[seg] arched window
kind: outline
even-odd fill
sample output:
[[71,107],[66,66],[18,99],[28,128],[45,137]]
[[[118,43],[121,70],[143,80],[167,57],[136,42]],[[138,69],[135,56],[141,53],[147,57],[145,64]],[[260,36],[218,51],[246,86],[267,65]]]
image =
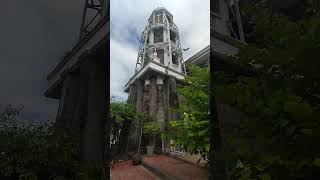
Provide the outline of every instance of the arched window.
[[172,63],[175,65],[179,65],[178,59],[178,55],[176,53],[172,53]]
[[177,41],[177,37],[176,33],[171,30],[170,31],[170,40],[176,43]]
[[157,28],[155,28],[154,31],[154,43],[161,42],[163,42],[163,28],[161,27]]
[[160,63],[163,64],[164,64],[164,50],[162,49],[158,49],[156,50],[157,54],[157,57],[160,59]]
[[168,18],[169,23],[172,23],[172,21],[170,17],[171,16],[166,15],[167,20]]

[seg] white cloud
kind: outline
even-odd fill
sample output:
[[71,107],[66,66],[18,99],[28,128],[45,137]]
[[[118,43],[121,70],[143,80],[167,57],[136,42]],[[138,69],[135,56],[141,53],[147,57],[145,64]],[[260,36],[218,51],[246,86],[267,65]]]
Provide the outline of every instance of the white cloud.
[[125,43],[121,43],[111,38],[110,41],[110,46],[111,50],[110,57],[111,60],[110,65],[110,90],[111,96],[115,96],[123,100],[126,99],[127,95],[124,91],[124,86],[126,82],[134,74],[135,60],[137,56],[137,51],[134,47],[129,44]]
[[[124,87],[128,80],[133,76],[134,72],[138,49],[137,39],[140,39],[140,35],[147,23],[147,21],[152,12],[157,6],[157,1],[143,0],[136,1],[128,0],[111,0],[111,10],[110,19],[111,23],[110,54],[111,61],[110,68],[111,68],[110,75],[110,86],[111,96],[115,96],[123,100],[127,98],[127,93],[123,92]],[[186,60],[193,55],[210,44],[210,0],[161,0],[160,5],[166,8],[173,16],[173,21],[178,27],[180,32],[181,46],[184,48],[191,48],[184,53],[184,59]]]

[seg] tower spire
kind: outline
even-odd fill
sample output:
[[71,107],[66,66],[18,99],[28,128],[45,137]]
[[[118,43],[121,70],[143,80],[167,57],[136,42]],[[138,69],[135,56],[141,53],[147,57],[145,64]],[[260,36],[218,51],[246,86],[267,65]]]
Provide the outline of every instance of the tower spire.
[[160,8],[162,5],[161,0],[155,0],[156,2],[157,8]]

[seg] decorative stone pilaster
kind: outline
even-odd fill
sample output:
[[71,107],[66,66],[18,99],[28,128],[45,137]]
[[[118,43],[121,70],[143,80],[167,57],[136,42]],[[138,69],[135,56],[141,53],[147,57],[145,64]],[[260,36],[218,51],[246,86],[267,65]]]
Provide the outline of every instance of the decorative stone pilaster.
[[136,110],[139,112],[143,112],[143,91],[144,87],[142,82],[141,80],[137,80],[136,84],[137,88],[136,106]]
[[157,86],[157,118],[156,118],[159,123],[160,123],[161,127],[161,131],[164,131],[165,129],[165,125],[164,108],[164,96],[163,81],[162,77],[158,76],[156,84]]
[[100,164],[103,160],[104,154],[104,149],[106,124],[107,114],[106,109],[107,105],[106,96],[106,88],[105,84],[107,75],[105,68],[106,64],[105,61],[100,61],[94,58],[89,58],[80,66],[83,66],[88,76],[88,85],[87,104],[86,109],[85,122],[83,122],[81,146],[81,150],[82,158],[83,162]]
[[179,107],[178,100],[177,90],[176,79],[175,79],[171,77],[169,79],[169,97],[169,105],[168,120],[178,120],[179,118],[180,117],[178,112],[175,112],[170,109],[177,109]]
[[149,98],[150,96],[149,103],[149,116],[154,119],[156,119],[157,113],[157,91],[156,82],[156,78],[151,78],[150,81],[150,85]]
[[60,129],[62,133],[65,130],[70,129],[77,128],[80,126],[79,125],[74,118],[75,112],[75,107],[77,103],[78,98],[77,100],[79,85],[79,74],[77,73],[67,73],[69,74],[65,74],[64,79],[61,90],[61,98],[59,104],[59,108],[56,121],[56,129]]
[[149,79],[147,79],[144,81],[143,96],[143,111],[145,112],[149,112],[149,95],[150,87],[150,83]]
[[135,104],[136,102],[137,93],[137,89],[135,84],[131,84],[133,85],[130,85],[129,94],[127,102],[130,104]]

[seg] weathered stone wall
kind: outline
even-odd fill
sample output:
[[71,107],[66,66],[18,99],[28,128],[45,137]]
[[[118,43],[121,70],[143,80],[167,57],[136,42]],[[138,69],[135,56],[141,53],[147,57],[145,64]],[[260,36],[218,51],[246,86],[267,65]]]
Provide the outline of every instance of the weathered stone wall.
[[104,55],[101,54],[97,55],[89,54],[85,58],[76,70],[67,73],[63,75],[63,81],[61,89],[61,98],[59,104],[59,110],[56,121],[55,133],[58,135],[62,135],[76,130],[80,139],[81,154],[79,155],[79,159],[84,163],[102,164],[104,159],[105,139],[105,135],[107,119],[107,114],[106,109],[107,105],[106,92],[106,85],[105,85],[107,74],[105,69],[106,65],[106,61],[103,60]]
[[153,76],[145,77],[144,79],[140,79],[130,86],[129,92],[128,101],[134,104],[139,112],[143,112],[147,114],[151,117],[157,120],[161,125],[161,130],[166,130],[166,125],[168,120],[175,120],[180,118],[179,113],[171,111],[174,108],[179,108],[179,102],[178,95],[176,89],[177,88],[176,79],[172,77],[166,77],[159,75],[155,75]]

